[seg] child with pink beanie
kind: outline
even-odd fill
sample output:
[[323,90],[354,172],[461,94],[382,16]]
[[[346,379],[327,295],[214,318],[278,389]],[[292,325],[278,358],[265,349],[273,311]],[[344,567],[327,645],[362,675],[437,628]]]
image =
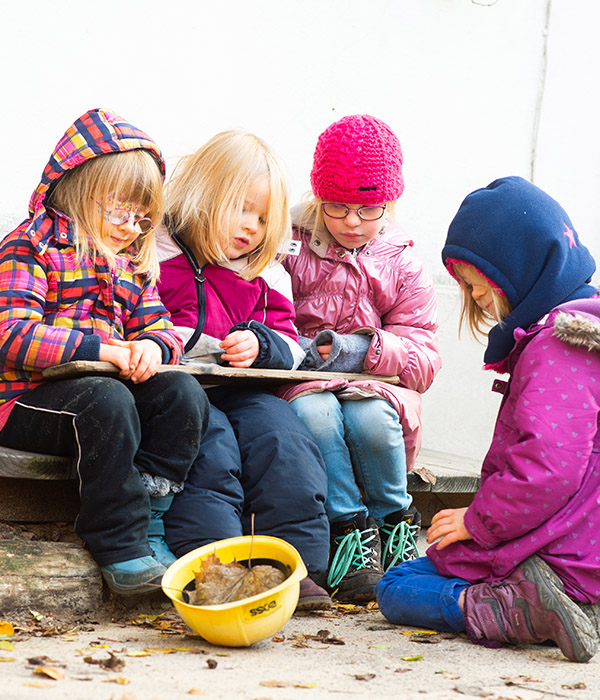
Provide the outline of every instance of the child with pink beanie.
[[413,251],[413,242],[393,221],[394,204],[403,192],[402,153],[398,138],[383,121],[368,115],[346,116],[327,128],[318,139],[311,176],[313,198],[293,210],[294,236],[300,244],[296,253],[288,255],[284,263],[292,278],[297,324],[306,356],[301,368],[307,369],[400,376],[399,386],[377,381],[318,380],[286,388],[283,393],[314,436],[326,462],[329,490],[326,507],[331,527],[331,553],[327,584],[340,600],[359,602],[374,599],[374,589],[385,568],[417,556],[414,538],[420,527],[420,516],[407,492],[407,471],[412,468],[421,443],[420,396],[431,384],[441,364],[436,334],[436,301],[432,281]]

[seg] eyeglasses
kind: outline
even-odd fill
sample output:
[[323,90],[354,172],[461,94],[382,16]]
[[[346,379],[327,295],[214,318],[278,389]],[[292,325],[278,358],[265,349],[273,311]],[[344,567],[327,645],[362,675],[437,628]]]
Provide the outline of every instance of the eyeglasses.
[[335,219],[342,219],[348,216],[350,211],[355,211],[361,220],[368,221],[374,221],[382,218],[385,212],[387,204],[374,206],[363,206],[356,208],[351,208],[339,203],[327,202],[323,202],[321,205],[325,215]]
[[132,216],[134,220],[133,227],[135,232],[139,234],[146,234],[152,231],[155,227],[151,218],[147,217],[138,217],[132,210],[134,205],[126,204],[108,205],[104,207],[97,201],[98,211],[103,213],[104,220],[116,226],[124,225],[130,221]]

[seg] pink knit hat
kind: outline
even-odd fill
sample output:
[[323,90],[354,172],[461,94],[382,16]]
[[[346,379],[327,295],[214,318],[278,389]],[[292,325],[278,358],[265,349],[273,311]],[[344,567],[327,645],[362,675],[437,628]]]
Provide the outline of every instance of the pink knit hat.
[[387,124],[371,115],[353,115],[344,117],[327,128],[319,137],[315,151],[311,179],[312,190],[315,196],[327,201],[364,204],[379,204],[397,200],[403,192],[404,186],[402,167],[403,158],[399,140]]

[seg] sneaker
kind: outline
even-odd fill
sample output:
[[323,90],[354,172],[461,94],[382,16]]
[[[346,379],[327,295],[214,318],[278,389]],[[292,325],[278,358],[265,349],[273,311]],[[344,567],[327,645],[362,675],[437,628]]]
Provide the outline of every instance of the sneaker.
[[145,556],[101,567],[102,575],[112,591],[121,595],[133,595],[151,592],[155,591],[160,585],[161,580],[166,568],[151,556]]
[[331,538],[332,556],[327,581],[328,586],[338,600],[350,602],[366,602],[375,600],[375,587],[383,574],[381,566],[381,545],[377,525],[372,517],[365,518],[364,513],[360,513],[350,520],[331,524]]
[[585,613],[592,624],[596,632],[596,636],[600,639],[600,603],[590,604],[583,603],[578,601],[575,601],[579,608]]
[[296,607],[296,611],[326,610],[332,607],[332,602],[330,597],[326,590],[325,590],[315,582],[308,576],[300,581],[300,590],[298,603]]
[[419,555],[416,541],[421,528],[421,516],[419,512],[413,505],[407,509],[394,512],[386,517],[383,525],[379,530],[383,550],[382,559],[384,571],[405,561],[416,559]]
[[163,536],[159,535],[148,535],[148,542],[153,553],[153,558],[161,564],[166,569],[174,563],[177,559],[170,550]]

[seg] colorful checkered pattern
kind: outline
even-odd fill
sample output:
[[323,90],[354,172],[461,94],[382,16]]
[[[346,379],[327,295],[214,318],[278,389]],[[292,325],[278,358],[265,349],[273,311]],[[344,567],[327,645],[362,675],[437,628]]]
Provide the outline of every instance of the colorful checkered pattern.
[[154,154],[164,174],[164,164],[159,149],[149,137],[112,113],[94,109],[78,119],[61,140],[44,171],[42,179],[31,200],[30,213],[32,217],[3,239],[0,249],[0,405],[41,383],[43,368],[70,361],[85,335],[98,334],[104,343],[110,337],[128,340],[156,337],[171,350],[171,363],[179,363],[183,349],[154,285],[146,276],[136,273],[132,261],[125,256],[117,256],[116,266],[111,269],[103,257],[78,263],[75,252],[72,223],[63,214],[45,211],[44,201],[49,185],[64,173],[88,159],[106,153],[145,148]]

